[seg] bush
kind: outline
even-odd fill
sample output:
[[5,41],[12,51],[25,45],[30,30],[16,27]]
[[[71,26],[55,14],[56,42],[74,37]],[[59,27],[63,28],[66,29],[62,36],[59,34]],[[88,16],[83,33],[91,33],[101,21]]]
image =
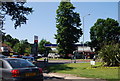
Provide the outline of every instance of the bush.
[[98,55],[101,57],[99,58],[103,58],[102,59],[106,64],[108,66],[119,66],[120,62],[120,51],[119,47],[120,49],[120,44],[112,44],[114,45],[110,44],[112,45],[106,45],[102,47],[104,48],[100,48],[102,49],[98,52]]

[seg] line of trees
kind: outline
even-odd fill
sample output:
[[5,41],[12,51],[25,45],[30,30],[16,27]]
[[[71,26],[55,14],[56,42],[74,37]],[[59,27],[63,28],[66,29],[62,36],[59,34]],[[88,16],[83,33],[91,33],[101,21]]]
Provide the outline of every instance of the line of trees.
[[14,52],[15,53],[23,55],[26,54],[30,54],[31,52],[31,46],[29,42],[26,40],[28,39],[22,40],[21,41],[15,38],[11,38],[13,37],[8,34],[8,35],[3,34],[2,37],[2,43],[4,43],[11,47]]
[[[2,37],[2,43],[4,43],[11,47],[14,53],[20,54],[23,55],[29,55],[32,53],[32,49],[33,45],[32,47],[33,44],[30,44],[27,39],[23,40],[20,40],[16,38],[12,38],[12,36],[8,34],[8,35],[3,34]],[[38,53],[40,54],[44,54],[45,56],[49,55],[47,54],[52,51],[50,47],[45,47],[45,44],[52,44],[50,42],[44,39],[42,39],[38,44]]]

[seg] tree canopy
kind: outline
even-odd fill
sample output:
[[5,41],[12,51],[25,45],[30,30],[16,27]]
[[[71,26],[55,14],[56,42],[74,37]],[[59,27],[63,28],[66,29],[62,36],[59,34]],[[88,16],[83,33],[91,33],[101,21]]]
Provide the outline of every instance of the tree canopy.
[[40,54],[44,54],[46,57],[47,55],[51,50],[51,48],[49,47],[45,47],[45,44],[52,44],[50,42],[44,39],[43,39],[39,42],[38,47],[38,51]]
[[17,28],[19,26],[21,26],[21,24],[26,24],[27,19],[28,20],[26,16],[33,12],[33,9],[28,7],[26,7],[23,5],[27,2],[17,2],[17,0],[12,1],[14,2],[10,2],[0,1],[1,14],[5,13],[4,14],[4,16],[9,15],[10,16],[12,21],[14,21],[14,27]]
[[113,42],[116,43],[120,43],[120,27],[117,21],[113,19],[109,18],[105,19],[98,19],[96,23],[95,22],[94,26],[91,27],[90,32],[91,44],[92,42],[91,46],[92,44],[92,47],[96,48],[96,50],[98,50],[103,46],[107,44],[107,45],[112,42],[113,44]]
[[56,9],[57,16],[56,17],[56,22],[57,34],[55,34],[55,39],[57,39],[58,49],[59,53],[62,54],[66,54],[64,55],[71,54],[72,54],[75,49],[75,48],[74,44],[77,43],[82,34],[82,29],[80,28],[81,24],[80,22],[81,22],[80,18],[79,13],[75,12],[74,10],[75,8],[72,3],[68,1],[66,3],[64,0],[60,2],[60,6],[59,4],[57,11]]
[[115,66],[119,65],[120,61],[120,48],[119,50],[120,46],[120,27],[117,21],[113,19],[109,18],[105,19],[98,19],[96,23],[95,23],[93,27],[91,27],[90,32],[91,43],[90,44],[94,49],[95,47],[95,50],[100,57],[106,64],[108,66]]

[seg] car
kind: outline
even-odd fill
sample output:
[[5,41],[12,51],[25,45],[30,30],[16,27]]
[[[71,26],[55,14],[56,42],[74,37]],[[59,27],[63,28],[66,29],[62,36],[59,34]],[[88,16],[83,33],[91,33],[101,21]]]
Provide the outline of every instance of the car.
[[43,75],[42,68],[37,67],[37,66],[30,62],[24,59],[20,58],[0,58],[0,81],[43,81]]
[[40,54],[38,54],[38,58],[42,58],[42,55]]
[[6,56],[5,56],[1,54],[0,53],[0,58],[6,58]]
[[11,58],[18,58],[18,55],[12,55]]
[[59,54],[55,53],[49,53],[48,56],[48,58],[59,58],[61,56]]

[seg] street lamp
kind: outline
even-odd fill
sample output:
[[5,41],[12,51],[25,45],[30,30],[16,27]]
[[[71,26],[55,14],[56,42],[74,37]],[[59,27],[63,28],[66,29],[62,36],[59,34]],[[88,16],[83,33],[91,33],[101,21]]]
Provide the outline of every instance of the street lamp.
[[[88,15],[83,16],[83,56],[84,54],[84,19],[85,17],[90,15],[91,14],[86,14]],[[85,58],[86,60],[86,55]]]
[[4,21],[4,17],[5,17],[3,13],[2,15],[0,11],[0,49],[2,46],[2,30],[4,30],[3,27]]

